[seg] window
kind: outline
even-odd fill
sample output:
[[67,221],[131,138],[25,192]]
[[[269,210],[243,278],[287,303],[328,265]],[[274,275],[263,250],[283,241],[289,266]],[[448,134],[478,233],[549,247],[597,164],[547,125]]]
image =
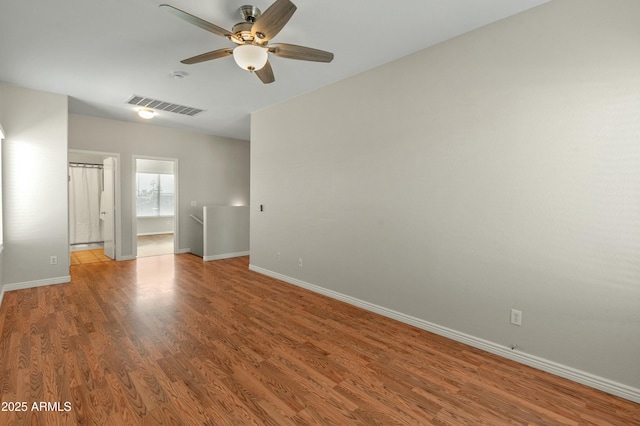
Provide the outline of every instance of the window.
[[174,216],[174,175],[170,174],[148,173],[137,173],[137,217],[149,217],[170,216]]

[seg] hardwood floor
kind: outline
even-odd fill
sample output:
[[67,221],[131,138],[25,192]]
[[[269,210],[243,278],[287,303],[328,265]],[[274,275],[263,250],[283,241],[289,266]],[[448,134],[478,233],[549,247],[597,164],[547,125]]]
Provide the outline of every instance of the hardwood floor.
[[248,257],[208,262],[186,254],[142,258],[134,261],[97,263],[71,266],[72,283],[8,292],[0,308],[0,382],[2,409],[15,408],[15,403],[26,402],[26,411],[0,411],[0,425],[73,425],[171,424],[180,425],[229,425],[262,424],[276,425],[411,424],[457,425],[466,424],[565,424],[640,425],[640,405],[568,381],[247,270]]

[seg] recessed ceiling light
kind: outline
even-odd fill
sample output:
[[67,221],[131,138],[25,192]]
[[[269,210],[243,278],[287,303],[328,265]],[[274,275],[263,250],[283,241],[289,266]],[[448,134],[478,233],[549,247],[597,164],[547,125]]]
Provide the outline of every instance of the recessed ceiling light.
[[149,119],[153,118],[156,114],[154,110],[146,108],[141,108],[143,109],[139,109],[138,112],[139,117],[143,118],[144,119]]

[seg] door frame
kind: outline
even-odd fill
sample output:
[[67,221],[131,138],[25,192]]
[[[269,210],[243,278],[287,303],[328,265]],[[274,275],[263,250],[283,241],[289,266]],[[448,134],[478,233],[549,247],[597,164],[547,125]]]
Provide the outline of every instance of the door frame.
[[[103,249],[104,255],[114,260],[116,259],[115,248],[115,170],[117,159],[114,157],[107,157],[103,159],[103,190],[101,196],[100,209],[103,216]],[[106,200],[111,205],[106,207],[102,205]],[[109,220],[109,213],[112,217],[112,220]],[[109,197],[104,196],[109,194]],[[111,231],[109,234],[107,231]]]
[[173,250],[173,254],[178,253],[179,231],[179,159],[172,157],[163,157],[133,154],[132,159],[132,217],[132,234],[133,254],[134,258],[137,258],[137,193],[137,159],[164,161],[167,162],[173,162],[174,166],[174,215]]
[[[113,157],[115,160],[114,174],[115,180],[114,184],[115,188],[114,194],[115,200],[114,207],[115,225],[115,260],[122,260],[122,244],[121,205],[121,168],[120,153],[87,150],[75,149],[68,149],[68,153],[86,154],[87,155],[102,156],[103,159],[107,157]],[[67,206],[69,202],[69,193],[67,188]],[[69,222],[69,214],[67,211],[67,218]],[[71,252],[70,245],[69,247],[69,255]],[[69,234],[69,228],[66,233]],[[67,165],[69,162],[67,158]]]

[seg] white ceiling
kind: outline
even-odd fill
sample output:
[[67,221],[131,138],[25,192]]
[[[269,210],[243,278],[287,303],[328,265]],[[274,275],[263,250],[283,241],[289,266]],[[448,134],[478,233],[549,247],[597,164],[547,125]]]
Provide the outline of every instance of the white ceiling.
[[[124,103],[135,94],[207,110],[194,118],[161,111],[152,124],[248,140],[250,113],[332,83],[546,2],[547,0],[331,0],[327,1],[293,0],[298,9],[286,26],[272,41],[302,45],[334,52],[336,58],[330,64],[296,61],[271,56],[276,82],[266,86],[255,76],[239,68],[230,57],[193,65],[182,65],[179,60],[216,49],[233,46],[230,42],[172,16],[157,6],[167,3],[228,29],[241,20],[238,9],[243,4],[252,4],[264,11],[273,0],[130,0],[0,0],[0,81],[29,88],[69,95],[69,112],[129,121],[142,121],[135,114],[135,107]],[[181,80],[170,77],[172,71],[186,71],[189,75]]]

